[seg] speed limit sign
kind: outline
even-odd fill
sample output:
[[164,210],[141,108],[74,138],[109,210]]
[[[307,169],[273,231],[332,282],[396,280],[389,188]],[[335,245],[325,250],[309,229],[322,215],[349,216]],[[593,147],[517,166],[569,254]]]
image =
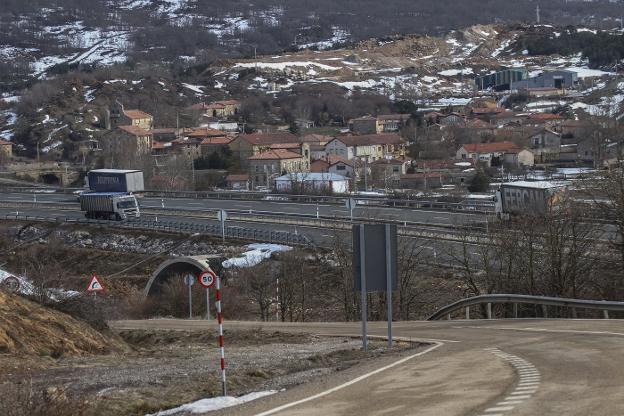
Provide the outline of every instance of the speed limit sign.
[[215,284],[217,277],[215,273],[211,271],[206,271],[202,273],[201,273],[198,280],[200,284],[206,288],[210,288]]

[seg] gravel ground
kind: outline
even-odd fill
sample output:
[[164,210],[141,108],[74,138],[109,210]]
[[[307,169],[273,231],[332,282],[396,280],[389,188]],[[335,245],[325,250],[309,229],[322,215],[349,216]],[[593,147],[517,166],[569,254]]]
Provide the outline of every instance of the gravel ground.
[[[219,352],[212,335],[169,331],[123,331],[119,334],[134,347],[134,352],[123,355],[91,356],[64,358],[54,361],[39,362],[35,370],[26,360],[20,365],[13,360],[13,371],[0,373],[7,383],[16,384],[28,377],[36,390],[60,389],[70,398],[88,398],[91,411],[98,415],[143,414],[171,407],[202,398],[211,397],[220,394],[219,371]],[[385,352],[384,343],[373,343],[368,355],[360,351],[361,341],[347,338],[328,338],[302,334],[262,333],[256,329],[226,333],[226,357],[228,380],[228,393],[236,396],[254,391],[283,389],[304,383],[311,379],[353,366],[363,360],[378,356]]]

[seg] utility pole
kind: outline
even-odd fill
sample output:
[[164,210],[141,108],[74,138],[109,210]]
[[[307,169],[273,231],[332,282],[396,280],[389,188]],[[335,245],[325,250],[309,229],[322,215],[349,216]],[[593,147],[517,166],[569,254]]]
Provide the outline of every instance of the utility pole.
[[537,4],[536,9],[536,20],[537,24],[540,24],[540,19],[541,21],[540,14],[540,9],[539,4]]
[[367,157],[365,157],[364,160],[364,177],[365,191],[368,191],[368,170]]

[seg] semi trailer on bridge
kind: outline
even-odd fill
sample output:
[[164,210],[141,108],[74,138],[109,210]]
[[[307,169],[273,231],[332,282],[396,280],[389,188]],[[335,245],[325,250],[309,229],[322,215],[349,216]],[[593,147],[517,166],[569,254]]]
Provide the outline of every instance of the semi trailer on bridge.
[[140,217],[140,212],[135,193],[144,192],[144,185],[143,172],[139,170],[97,169],[87,173],[87,180],[89,191],[79,193],[78,198],[81,205],[81,210],[85,212],[85,216],[90,219],[125,220],[131,217]]
[[562,199],[566,189],[566,185],[545,181],[538,181],[534,182],[526,181],[515,181],[501,184],[500,189],[496,192],[495,205],[495,211],[498,218],[503,219],[508,219],[513,215],[544,215],[552,209],[555,208]]
[[85,217],[89,219],[121,220],[125,220],[131,217],[139,218],[140,214],[139,207],[135,196],[130,194],[117,192],[92,192],[90,193],[84,193],[80,195],[80,200],[81,210],[85,212]]

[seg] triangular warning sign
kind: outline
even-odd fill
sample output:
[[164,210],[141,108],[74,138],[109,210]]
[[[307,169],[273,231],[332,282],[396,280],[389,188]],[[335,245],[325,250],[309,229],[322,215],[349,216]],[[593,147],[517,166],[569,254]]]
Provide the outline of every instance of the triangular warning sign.
[[88,292],[96,292],[103,291],[104,289],[103,285],[102,285],[97,276],[95,273],[92,277],[87,289]]

